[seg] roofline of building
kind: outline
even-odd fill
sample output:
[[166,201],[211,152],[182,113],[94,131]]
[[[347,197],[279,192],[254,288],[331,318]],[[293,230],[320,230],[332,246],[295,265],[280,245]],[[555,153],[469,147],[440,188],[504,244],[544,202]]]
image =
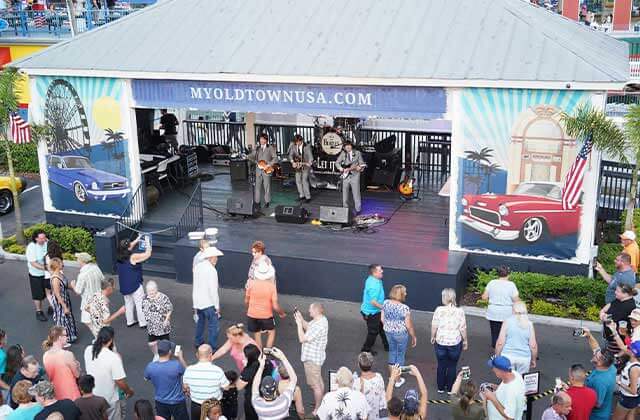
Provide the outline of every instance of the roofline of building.
[[484,88],[544,89],[567,90],[583,90],[598,91],[623,90],[628,82],[580,82],[570,81],[564,82],[539,80],[535,81],[486,80],[476,79],[435,79],[413,78],[379,78],[357,77],[306,76],[286,75],[260,75],[254,74],[220,73],[203,74],[197,73],[182,73],[104,70],[84,70],[22,67],[20,70],[31,76],[61,76],[94,77],[132,79],[177,80],[212,82],[261,83],[279,83],[360,86],[386,86],[460,88],[469,88],[473,87]]

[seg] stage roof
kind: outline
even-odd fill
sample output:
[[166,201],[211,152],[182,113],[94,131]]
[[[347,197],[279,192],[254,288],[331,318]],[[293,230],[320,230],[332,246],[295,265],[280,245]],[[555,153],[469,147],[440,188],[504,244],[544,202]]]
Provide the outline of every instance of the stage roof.
[[31,74],[55,74],[177,79],[320,83],[463,86],[542,87],[541,82],[559,87],[572,82],[572,88],[620,88],[629,78],[628,47],[625,43],[522,0],[180,0],[165,0],[138,12],[13,63]]

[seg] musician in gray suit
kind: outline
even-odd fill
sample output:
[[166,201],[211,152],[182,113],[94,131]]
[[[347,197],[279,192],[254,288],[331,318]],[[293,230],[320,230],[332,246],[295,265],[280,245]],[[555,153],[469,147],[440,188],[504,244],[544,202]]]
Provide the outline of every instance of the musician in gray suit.
[[309,178],[310,169],[313,161],[312,149],[310,145],[306,145],[303,138],[300,134],[296,134],[292,142],[289,147],[288,156],[294,167],[296,184],[299,196],[298,200],[300,201],[305,200],[307,203],[311,201]]
[[349,207],[349,201],[350,189],[353,196],[354,205],[356,213],[361,212],[360,174],[360,173],[365,164],[361,152],[357,150],[353,150],[353,144],[349,141],[344,142],[343,150],[338,157],[335,163],[335,168],[343,173],[342,186],[343,207]]
[[256,176],[254,192],[254,200],[258,205],[261,201],[261,190],[264,189],[264,207],[269,208],[271,197],[270,188],[271,190],[271,173],[268,173],[258,167],[259,161],[265,161],[270,167],[277,162],[277,154],[275,149],[268,144],[268,135],[265,133],[261,133],[259,139],[259,146],[248,155],[248,159],[256,163]]

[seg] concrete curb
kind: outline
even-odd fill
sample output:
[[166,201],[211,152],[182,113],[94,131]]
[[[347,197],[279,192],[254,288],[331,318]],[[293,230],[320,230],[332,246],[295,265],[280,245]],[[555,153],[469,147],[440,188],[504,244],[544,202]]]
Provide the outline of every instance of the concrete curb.
[[[529,314],[529,319],[535,324],[543,324],[547,325],[571,328],[578,328],[585,327],[594,332],[602,332],[602,325],[596,322],[584,320],[579,320],[539,315]],[[485,317],[486,313],[486,309],[477,307],[463,306],[466,315]]]
[[[0,259],[8,260],[13,261],[27,261],[25,255],[19,254],[9,253],[5,251],[0,248]],[[72,260],[64,260],[64,265],[67,267],[71,267],[78,268],[80,264],[76,261]]]

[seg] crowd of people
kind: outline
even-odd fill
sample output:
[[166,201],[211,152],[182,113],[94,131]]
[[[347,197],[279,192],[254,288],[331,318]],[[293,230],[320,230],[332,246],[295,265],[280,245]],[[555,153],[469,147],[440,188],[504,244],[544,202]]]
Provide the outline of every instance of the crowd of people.
[[[407,289],[401,284],[385,287],[383,266],[372,264],[364,283],[361,314],[367,334],[355,362],[356,372],[341,366],[327,385],[323,379],[331,324],[322,303],[312,303],[304,313],[296,307],[288,315],[278,300],[276,270],[261,241],[253,243],[245,291],[246,321],[226,327],[224,340],[219,340],[221,303],[216,265],[223,252],[204,239],[193,261],[192,307],[195,324],[193,344],[197,361],[189,366],[180,347],[171,341],[174,305],[153,280],[143,282],[142,266],[153,252],[148,238],[119,243],[117,267],[119,288],[124,303],[115,313],[109,308],[116,281],[103,275],[89,254],[76,254],[80,267],[76,280],[65,277],[61,247],[40,231],[34,233],[26,250],[29,281],[37,321],[48,322],[45,305],[54,323],[42,345],[42,359],[30,354],[19,344],[8,346],[6,333],[0,329],[0,387],[5,404],[0,406],[0,416],[10,420],[37,419],[101,419],[118,420],[126,418],[126,401],[134,395],[125,372],[126,361],[118,351],[113,321],[124,314],[127,326],[146,329],[152,360],[144,370],[144,378],[154,387],[154,401],[139,399],[134,403],[134,419],[216,420],[253,419],[381,419],[426,420],[428,391],[420,369],[407,362],[406,350],[419,344],[409,307],[406,303]],[[444,289],[431,321],[431,342],[437,362],[436,390],[450,399],[451,419],[522,419],[526,408],[524,374],[536,367],[538,348],[535,331],[507,267],[498,267],[497,278],[488,283],[482,296],[488,303],[486,315],[494,356],[486,363],[496,377],[496,383],[475,384],[468,367],[457,367],[462,353],[469,349],[465,311],[457,305],[456,290]],[[573,332],[585,338],[592,352],[593,371],[577,363],[569,368],[567,383],[559,381],[542,420],[633,419],[640,400],[640,327],[640,309],[636,309],[635,273],[640,255],[633,232],[625,232],[621,237],[625,250],[615,259],[616,273],[608,274],[599,263],[596,267],[608,285],[605,305],[599,314],[604,326],[603,346],[586,327]],[[305,381],[313,396],[312,407],[304,407],[302,381],[282,349],[276,347],[276,315],[294,317]],[[78,341],[78,333],[70,293],[80,295],[80,319],[93,338],[79,362],[68,348]],[[386,354],[388,368],[376,370],[374,346],[379,335]],[[215,363],[229,354],[236,368],[225,371]],[[417,388],[404,387],[406,377],[414,377]]]

